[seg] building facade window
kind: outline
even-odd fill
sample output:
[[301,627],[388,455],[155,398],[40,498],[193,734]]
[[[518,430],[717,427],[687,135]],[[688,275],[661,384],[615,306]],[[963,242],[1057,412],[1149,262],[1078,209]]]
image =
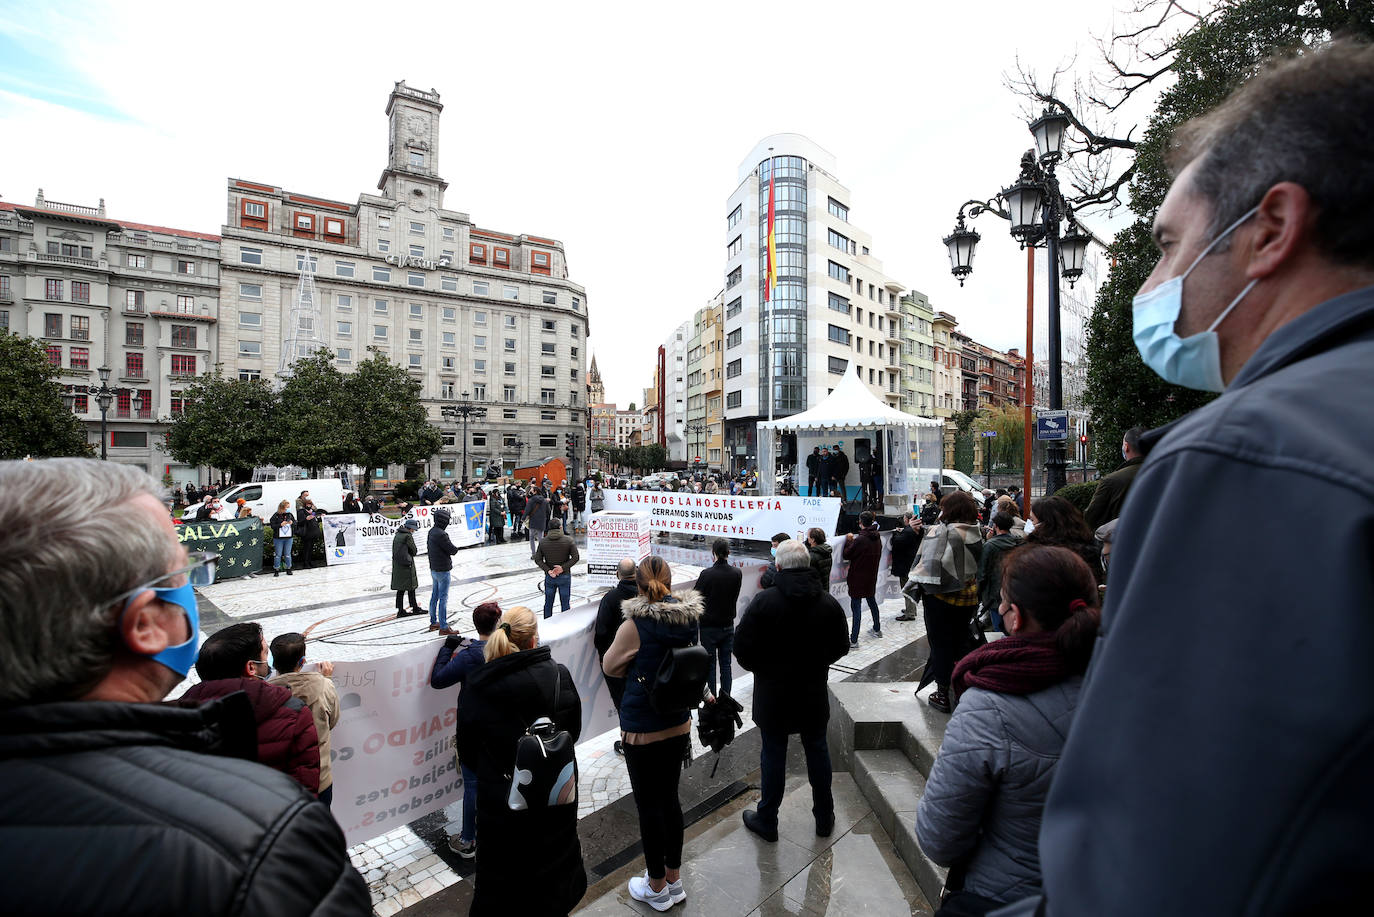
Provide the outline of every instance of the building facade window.
[[831,310],[843,313],[847,315],[851,310],[851,305],[849,299],[832,292],[828,294],[828,303]]
[[89,347],[70,347],[69,354],[69,367],[74,370],[89,370]]
[[851,342],[851,335],[849,331],[841,327],[832,324],[827,326],[827,335],[829,340],[835,342],[845,344],[847,347]]
[[372,273],[374,282],[390,282],[391,277],[391,273],[389,268],[377,266],[373,266]]
[[263,288],[261,284],[240,282],[239,287],[239,296],[241,300],[261,301]]
[[742,279],[742,267],[736,267],[727,274],[726,281],[726,289],[732,288],[740,283]]
[[742,205],[737,205],[730,213],[727,218],[727,231],[734,228],[742,219]]
[[126,346],[142,346],[144,342],[144,327],[142,323],[138,323],[130,322],[125,325],[126,333]]
[[726,369],[726,379],[735,378],[742,374],[742,359],[736,359],[727,364]]
[[828,211],[831,215],[848,223],[848,215],[849,211],[848,207],[832,197],[828,198]]
[[334,266],[335,268],[335,275],[339,277],[351,278],[355,276],[355,269],[356,267],[354,262],[336,261]]
[[547,252],[537,251],[531,252],[531,273],[546,274],[551,274],[551,260],[550,256]]
[[72,316],[70,319],[70,337],[75,340],[90,341],[90,319],[86,316]]
[[141,290],[128,290],[126,293],[126,311],[143,313],[145,306],[145,292]]
[[241,263],[251,265],[263,265],[263,250],[259,248],[241,247],[239,251]]
[[245,357],[261,357],[261,342],[241,340],[239,343],[239,355]]
[[726,406],[728,409],[739,408],[742,404],[742,391],[735,391],[733,392],[728,392],[726,396]]
[[843,375],[848,367],[848,361],[840,357],[830,356],[828,359],[828,369],[831,374],[839,375]]
[[195,310],[195,304],[194,297],[189,295],[178,295],[176,299],[176,311],[185,314],[193,314]]
[[64,281],[57,279],[47,279],[45,282],[45,299],[51,301],[61,301],[63,298],[63,293]]
[[726,346],[728,350],[742,343],[742,329],[735,329],[728,334],[726,340]]
[[489,295],[489,284],[484,281],[473,281],[473,295],[481,296],[485,296]]
[[849,269],[833,261],[828,261],[828,274],[831,278],[848,284],[850,280],[850,274]]
[[171,366],[171,374],[175,376],[193,376],[196,372],[196,356],[192,354],[174,354],[170,356]]
[[742,250],[742,236],[737,236],[727,245],[727,259],[737,256]]
[[126,263],[128,267],[135,268],[147,268],[147,256],[143,254],[133,253],[127,253],[126,258]]
[[726,318],[732,318],[737,315],[742,311],[742,298],[738,297],[729,303],[726,309]]
[[171,325],[171,346],[175,347],[190,348],[195,348],[197,339],[197,330],[195,326],[175,325]]
[[130,378],[139,379],[144,378],[144,369],[143,354],[135,352],[126,354],[126,361],[125,374],[126,378]]
[[407,284],[413,287],[425,287],[425,275],[421,272],[407,272]]
[[71,302],[89,303],[90,299],[90,282],[72,281],[71,286]]

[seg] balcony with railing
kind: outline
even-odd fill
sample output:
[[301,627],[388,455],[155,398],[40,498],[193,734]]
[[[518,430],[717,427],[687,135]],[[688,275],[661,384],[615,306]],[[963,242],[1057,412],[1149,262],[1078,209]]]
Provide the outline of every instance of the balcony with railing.
[[106,218],[106,211],[104,199],[99,199],[99,204],[95,207],[58,202],[46,199],[42,190],[39,188],[35,202],[35,207],[52,211],[68,213],[75,215],[98,219]]

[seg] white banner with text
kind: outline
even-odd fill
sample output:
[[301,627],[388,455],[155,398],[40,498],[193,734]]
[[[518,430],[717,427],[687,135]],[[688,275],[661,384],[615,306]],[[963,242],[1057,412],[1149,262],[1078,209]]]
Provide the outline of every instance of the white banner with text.
[[322,516],[326,558],[329,565],[390,560],[393,536],[406,518],[416,519],[421,525],[414,535],[419,554],[427,554],[427,532],[434,525],[433,512],[442,509],[448,510],[451,518],[447,531],[454,545],[459,548],[483,544],[487,535],[487,503],[482,500],[473,502],[414,507],[403,518],[393,518],[378,514],[329,514]]
[[839,498],[772,496],[738,496],[643,490],[605,490],[605,510],[621,512],[648,512],[653,530],[677,532],[761,541],[768,541],[775,533],[784,532],[796,538],[804,538],[808,529],[815,527],[822,529],[829,539],[834,533],[841,506]]

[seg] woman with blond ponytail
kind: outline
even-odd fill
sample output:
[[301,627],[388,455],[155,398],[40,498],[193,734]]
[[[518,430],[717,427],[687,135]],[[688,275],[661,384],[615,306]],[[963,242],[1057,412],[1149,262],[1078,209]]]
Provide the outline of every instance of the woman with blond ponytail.
[[477,773],[477,814],[480,831],[471,915],[515,913],[535,915],[567,915],[586,891],[586,877],[577,831],[577,806],[568,804],[513,812],[507,805],[517,740],[538,717],[548,717],[576,741],[581,730],[581,706],[575,683],[565,667],[553,661],[548,647],[539,645],[538,625],[533,611],[518,605],[506,611],[485,644],[485,663],[468,674],[459,708],[458,757]]
[[672,594],[670,565],[654,554],[640,562],[636,575],[638,596],[622,601],[624,619],[602,661],[605,675],[626,678],[626,687],[619,710],[625,760],[638,813],[647,873],[629,879],[629,895],[661,912],[687,899],[680,878],[684,825],[678,790],[681,767],[689,748],[691,723],[690,712],[658,713],[650,703],[648,687],[654,682],[659,666],[670,649],[698,643],[699,619],[703,610],[703,597],[692,589]]

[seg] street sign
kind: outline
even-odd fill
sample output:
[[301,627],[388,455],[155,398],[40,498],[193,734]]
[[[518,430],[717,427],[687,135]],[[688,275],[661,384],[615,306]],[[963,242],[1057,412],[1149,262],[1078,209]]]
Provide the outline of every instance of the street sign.
[[979,436],[992,438],[997,436],[997,431],[982,431]]
[[1068,437],[1068,411],[1062,410],[1060,411],[1047,411],[1038,413],[1036,419],[1036,439],[1042,441],[1065,441]]

